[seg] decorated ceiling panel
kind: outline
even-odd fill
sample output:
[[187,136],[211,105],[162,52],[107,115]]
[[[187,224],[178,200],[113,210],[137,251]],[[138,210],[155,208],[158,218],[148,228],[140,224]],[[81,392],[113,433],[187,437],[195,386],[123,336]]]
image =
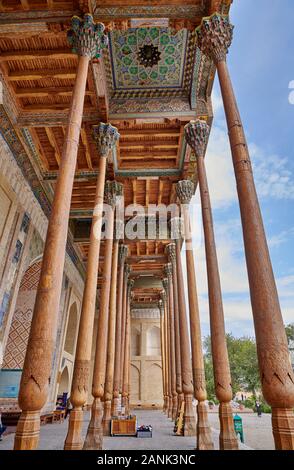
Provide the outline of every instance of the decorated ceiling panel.
[[183,88],[183,82],[188,31],[183,29],[177,32],[167,28],[152,27],[154,28],[131,28],[126,31],[113,31],[110,35],[111,58],[114,89],[138,89],[161,88],[165,87],[172,88]]

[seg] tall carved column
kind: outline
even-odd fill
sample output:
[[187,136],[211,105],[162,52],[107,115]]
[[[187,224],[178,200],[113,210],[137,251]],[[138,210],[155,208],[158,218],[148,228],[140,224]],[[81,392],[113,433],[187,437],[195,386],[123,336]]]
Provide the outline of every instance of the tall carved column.
[[107,181],[105,188],[105,203],[112,208],[108,212],[108,230],[110,235],[105,242],[105,248],[100,305],[98,319],[96,349],[93,376],[92,394],[94,398],[91,413],[91,419],[88,428],[86,438],[84,444],[84,450],[102,449],[103,439],[103,428],[102,424],[103,414],[102,400],[104,393],[105,376],[107,349],[109,301],[110,293],[112,252],[113,244],[114,214],[114,210],[116,202],[116,197],[122,193],[122,185],[114,181]]
[[71,197],[77,158],[79,138],[83,112],[83,107],[87,78],[89,61],[93,58],[100,55],[101,50],[107,43],[107,39],[103,32],[105,27],[101,24],[95,24],[91,15],[85,15],[83,21],[75,16],[72,20],[72,28],[69,32],[69,39],[75,53],[79,54],[79,60],[75,84],[74,88],[61,160],[47,233],[40,276],[26,355],[22,375],[19,394],[19,406],[23,410],[17,426],[14,446],[16,450],[34,449],[38,446],[40,425],[40,411],[45,404],[47,399],[49,387],[53,353],[55,341],[57,316],[61,292]]
[[94,208],[91,227],[89,248],[85,283],[77,343],[72,384],[71,393],[70,397],[73,408],[69,416],[69,425],[64,447],[65,450],[81,450],[83,446],[81,434],[83,419],[83,413],[82,408],[86,403],[88,395],[88,390],[92,344],[89,339],[92,335],[94,321],[96,302],[98,269],[99,261],[103,204],[107,158],[110,149],[114,146],[118,139],[119,135],[116,128],[108,124],[101,123],[97,126],[93,126],[93,137],[95,141],[99,155],[99,171],[97,179]]
[[120,387],[120,373],[122,365],[121,355],[122,321],[122,314],[123,292],[124,273],[125,259],[128,252],[128,248],[124,245],[120,245],[119,250],[119,269],[117,290],[116,317],[115,347],[114,372],[113,392],[112,411],[112,416],[117,416],[118,414],[119,401]]
[[179,304],[178,281],[177,275],[176,258],[176,254],[175,245],[176,244],[172,243],[167,246],[167,250],[169,261],[172,267],[172,280],[174,308],[174,325],[175,347],[175,356],[176,378],[176,388],[178,396],[177,405],[177,410],[175,414],[173,414],[173,419],[176,419],[178,413],[181,407],[181,404],[184,399],[182,384],[182,374],[181,357],[180,334]]
[[172,401],[171,378],[171,358],[170,335],[169,311],[168,279],[165,278],[162,281],[164,289],[163,294],[164,292],[164,296],[165,318],[165,333],[166,355],[166,384],[167,394],[166,413],[169,418],[172,414]]
[[111,406],[113,394],[114,359],[115,353],[115,343],[116,321],[117,290],[118,253],[119,251],[119,239],[115,233],[115,239],[113,245],[111,276],[110,301],[109,308],[108,335],[106,373],[105,381],[104,404],[103,425],[104,435],[110,435],[111,410]]
[[175,229],[175,241],[176,263],[178,286],[179,312],[180,340],[181,355],[182,385],[185,401],[184,424],[184,436],[191,436],[196,434],[196,427],[195,416],[192,403],[194,390],[193,387],[193,381],[191,357],[190,352],[190,343],[187,320],[185,298],[185,292],[181,256],[181,218],[175,218],[171,220],[172,230]]
[[216,396],[220,402],[219,408],[220,428],[220,449],[229,450],[238,449],[238,443],[234,428],[231,404],[232,396],[231,378],[227,347],[226,342],[224,318],[221,288],[215,242],[211,206],[204,162],[204,155],[209,129],[205,121],[196,120],[191,122],[185,126],[185,134],[187,142],[195,152],[197,159],[197,167],[201,200],[202,213],[204,232],[207,270],[210,320],[212,354],[214,370],[214,379]]
[[176,417],[178,405],[178,399],[176,379],[176,373],[175,350],[175,332],[174,309],[174,303],[173,280],[173,272],[171,263],[168,263],[165,267],[165,275],[167,276],[168,284],[169,321],[169,331],[170,357],[170,380],[171,386],[172,404],[172,408],[167,411],[169,411],[168,415],[173,421]]
[[194,397],[198,400],[197,409],[197,450],[211,450],[214,448],[211,431],[208,420],[207,407],[205,402],[207,398],[204,366],[202,345],[200,319],[198,302],[194,260],[190,227],[189,206],[191,200],[194,193],[194,185],[192,181],[186,180],[177,183],[176,188],[177,195],[180,201],[184,222],[184,234],[186,246],[187,282],[188,287],[190,322],[192,361],[192,365],[194,389]]
[[130,272],[130,268],[128,264],[125,264],[124,273],[123,291],[122,302],[122,315],[121,338],[121,343],[120,347],[121,349],[120,353],[121,359],[120,382],[121,402],[122,405],[123,403],[122,396],[123,378],[124,364],[125,342],[126,323],[127,315],[127,310],[128,288],[128,279]]
[[264,228],[253,176],[250,158],[243,128],[226,61],[226,55],[232,40],[233,28],[227,16],[216,14],[204,20],[197,31],[199,49],[213,60],[217,68],[226,116],[237,187],[241,216],[245,251],[256,337],[258,357],[263,393],[266,400],[272,407],[272,423],[276,449],[283,450],[294,450],[294,374],[290,363],[286,336]]
[[125,335],[124,350],[123,373],[122,396],[122,405],[125,409],[125,414],[128,415],[129,413],[128,405],[129,385],[129,372],[130,350],[130,310],[131,292],[134,282],[133,278],[127,281],[127,286],[126,309],[126,316]]
[[161,348],[162,368],[162,375],[163,395],[163,411],[165,411],[166,403],[166,395],[165,368],[165,347],[164,326],[164,304],[162,299],[161,298],[158,302],[158,307],[160,311],[160,340]]

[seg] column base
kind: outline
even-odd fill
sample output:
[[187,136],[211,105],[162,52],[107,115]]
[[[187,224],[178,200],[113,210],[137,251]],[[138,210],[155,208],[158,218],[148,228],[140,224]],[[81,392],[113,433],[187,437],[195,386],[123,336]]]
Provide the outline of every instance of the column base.
[[282,408],[272,408],[272,426],[275,445],[276,450],[294,450],[294,413],[292,409]]
[[239,446],[238,445],[238,440],[234,428],[232,409],[230,403],[220,403],[219,408],[220,432],[219,440],[220,450],[238,450]]
[[214,446],[213,442],[211,429],[209,425],[208,418],[207,407],[204,402],[198,402],[197,409],[197,427],[196,431],[197,437],[197,444],[196,446],[197,450],[214,450]]
[[194,412],[192,401],[193,397],[192,395],[185,395],[184,400],[185,400],[184,417],[184,436],[196,436],[196,418]]
[[14,445],[14,450],[33,450],[38,447],[40,430],[40,411],[22,411],[20,418],[19,418],[16,430]]
[[173,395],[172,404],[172,415],[171,417],[173,421],[175,421],[177,417],[178,402],[178,398],[176,394],[174,397]]
[[88,428],[86,438],[84,443],[83,450],[101,450],[103,445],[103,428],[102,424],[103,416],[103,407],[100,398],[95,398],[92,406],[91,415],[91,419]]
[[106,400],[108,401],[104,401],[104,412],[102,426],[103,424],[103,432],[104,436],[110,436],[110,432],[111,414],[111,400]]
[[70,413],[69,416],[68,430],[66,438],[64,445],[64,450],[82,450],[83,446],[82,434],[83,416],[83,410],[80,408],[73,408]]

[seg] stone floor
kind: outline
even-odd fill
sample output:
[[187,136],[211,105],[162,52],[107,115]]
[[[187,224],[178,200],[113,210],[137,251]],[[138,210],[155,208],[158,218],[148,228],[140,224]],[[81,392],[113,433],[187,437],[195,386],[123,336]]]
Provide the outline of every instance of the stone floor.
[[[130,450],[134,449],[138,450],[142,449],[147,450],[193,450],[195,447],[195,437],[178,437],[173,435],[173,426],[171,421],[160,411],[150,410],[152,411],[136,410],[138,425],[145,424],[151,424],[153,427],[153,438],[121,437],[108,437],[104,438],[104,448],[107,450]],[[274,449],[271,431],[270,415],[264,415],[260,418],[253,414],[242,414],[245,438],[245,446],[240,446],[243,450],[254,449]],[[56,450],[62,449],[67,430],[68,420],[63,423],[50,424],[41,426],[40,441],[39,449]],[[215,447],[218,450],[218,417],[217,413],[209,413],[209,420],[213,430],[213,436]],[[3,441],[0,444],[0,450],[8,450],[13,448],[14,433],[3,437]],[[85,413],[85,417],[83,433],[85,437],[87,427],[89,422],[89,413]]]

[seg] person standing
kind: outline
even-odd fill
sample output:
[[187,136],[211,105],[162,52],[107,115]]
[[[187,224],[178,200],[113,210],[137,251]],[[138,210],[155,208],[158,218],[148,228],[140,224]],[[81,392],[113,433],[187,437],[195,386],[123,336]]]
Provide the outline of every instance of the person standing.
[[5,431],[7,427],[2,424],[1,415],[1,411],[0,414],[0,441],[2,441],[2,436]]

